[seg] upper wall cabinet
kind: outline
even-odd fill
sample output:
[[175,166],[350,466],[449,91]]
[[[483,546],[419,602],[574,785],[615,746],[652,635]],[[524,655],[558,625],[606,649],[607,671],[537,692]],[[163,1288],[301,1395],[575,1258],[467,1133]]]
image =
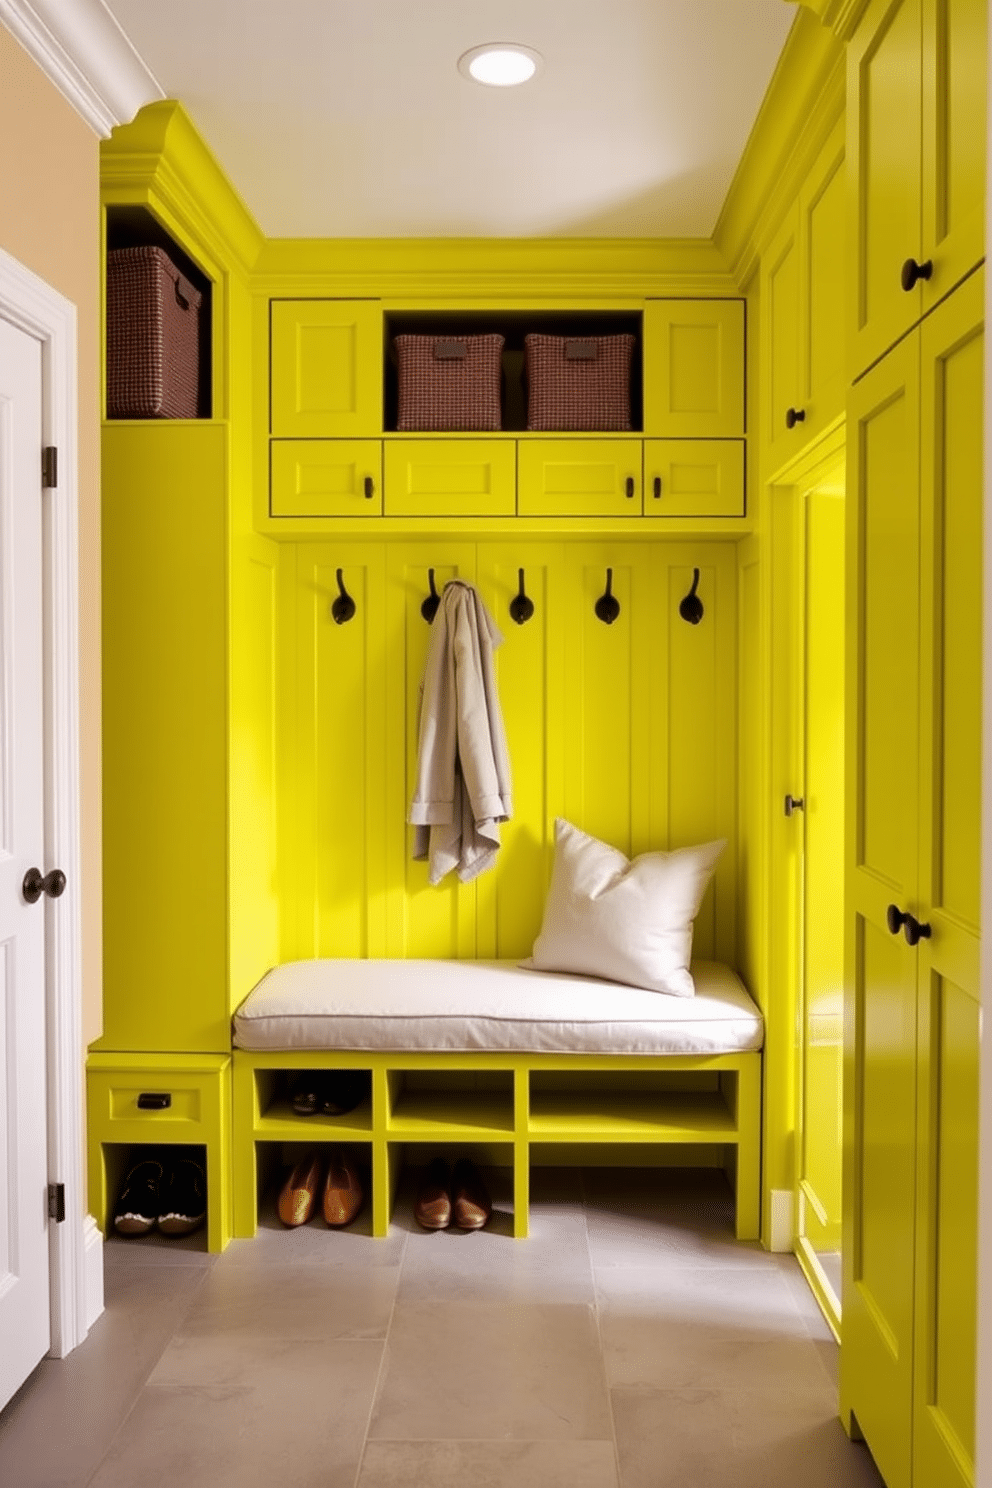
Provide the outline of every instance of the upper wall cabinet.
[[274,300],[271,305],[271,434],[291,438],[350,437],[377,435],[382,429],[382,313],[378,301],[316,300]]
[[764,442],[771,455],[770,469],[779,467],[812,440],[845,409],[845,188],[843,122],[831,134],[803,185],[797,201],[764,258],[762,275],[764,399]]
[[645,367],[644,372],[644,432],[668,438],[739,437],[745,433],[744,367],[744,302],[739,300],[671,299],[647,301],[644,314]]
[[852,372],[863,371],[981,260],[984,252],[986,20],[986,0],[872,0],[848,49],[849,144],[853,157]]

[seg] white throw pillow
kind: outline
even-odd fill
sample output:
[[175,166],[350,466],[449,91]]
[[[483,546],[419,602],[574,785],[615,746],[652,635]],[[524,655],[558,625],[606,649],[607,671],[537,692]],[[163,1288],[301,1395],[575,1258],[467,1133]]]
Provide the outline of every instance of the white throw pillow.
[[695,988],[689,969],[694,920],[726,839],[668,852],[648,852],[629,860],[624,854],[559,818],[555,824],[555,859],[542,927],[527,965],[539,970],[570,972],[603,978],[675,996],[693,996]]

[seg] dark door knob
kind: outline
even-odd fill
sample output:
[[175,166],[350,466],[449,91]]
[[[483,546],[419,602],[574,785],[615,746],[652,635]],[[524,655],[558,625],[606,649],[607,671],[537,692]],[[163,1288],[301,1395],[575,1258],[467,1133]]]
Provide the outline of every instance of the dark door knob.
[[786,427],[791,430],[798,423],[804,423],[806,414],[804,409],[798,409],[790,407],[787,411],[785,417]]
[[892,935],[897,935],[902,927],[906,919],[905,914],[894,904],[889,904],[886,913],[886,920],[889,931]]
[[932,928],[929,923],[921,923],[911,914],[907,913],[904,917],[903,931],[907,944],[914,947],[920,939],[930,939],[932,934]]
[[910,257],[904,263],[901,270],[901,285],[903,290],[907,292],[911,291],[919,280],[929,281],[933,272],[933,263],[931,259],[921,263]]
[[66,888],[66,878],[63,870],[55,869],[43,876],[38,868],[30,868],[25,875],[22,886],[23,897],[27,903],[35,903],[44,894],[51,898],[59,898]]
[[784,812],[787,817],[791,817],[794,811],[800,810],[804,810],[804,798],[795,798],[790,794],[786,794],[784,801]]

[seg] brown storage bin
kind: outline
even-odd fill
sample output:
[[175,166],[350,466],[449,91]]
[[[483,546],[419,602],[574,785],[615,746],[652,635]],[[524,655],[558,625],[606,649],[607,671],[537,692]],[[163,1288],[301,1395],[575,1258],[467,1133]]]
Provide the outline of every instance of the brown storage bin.
[[433,336],[402,334],[393,337],[398,365],[398,431],[500,430],[501,426],[501,356],[504,343],[503,335]]
[[107,417],[150,418],[193,418],[199,416],[201,294],[173,264],[164,250],[158,247],[133,247],[107,252]]
[[527,430],[559,431],[626,431],[632,429],[630,405],[630,369],[635,340],[632,334],[580,337],[563,337],[531,333],[525,337],[525,364],[528,404]]

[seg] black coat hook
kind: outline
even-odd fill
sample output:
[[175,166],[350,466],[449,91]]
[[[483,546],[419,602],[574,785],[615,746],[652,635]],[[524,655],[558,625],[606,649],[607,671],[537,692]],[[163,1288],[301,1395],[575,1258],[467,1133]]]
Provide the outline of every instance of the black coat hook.
[[607,568],[606,587],[604,594],[598,599],[595,605],[595,615],[606,624],[612,624],[619,616],[621,609],[619,602],[612,593],[612,582],[613,572],[612,568]]
[[421,612],[424,618],[428,623],[432,623],[440,603],[440,598],[435,585],[435,572],[432,567],[428,572],[430,591],[429,597],[425,598],[421,606]]
[[534,615],[534,603],[526,594],[524,580],[524,568],[518,570],[519,580],[519,592],[511,601],[509,607],[510,616],[518,625],[522,625]]
[[704,615],[704,607],[696,592],[700,575],[700,570],[696,567],[693,571],[693,581],[690,591],[680,602],[679,611],[681,617],[690,624],[698,624]]
[[336,624],[340,625],[349,621],[355,616],[357,608],[355,601],[347,592],[343,580],[343,571],[339,568],[336,572],[336,578],[339,591],[339,596],[332,602],[331,613]]

